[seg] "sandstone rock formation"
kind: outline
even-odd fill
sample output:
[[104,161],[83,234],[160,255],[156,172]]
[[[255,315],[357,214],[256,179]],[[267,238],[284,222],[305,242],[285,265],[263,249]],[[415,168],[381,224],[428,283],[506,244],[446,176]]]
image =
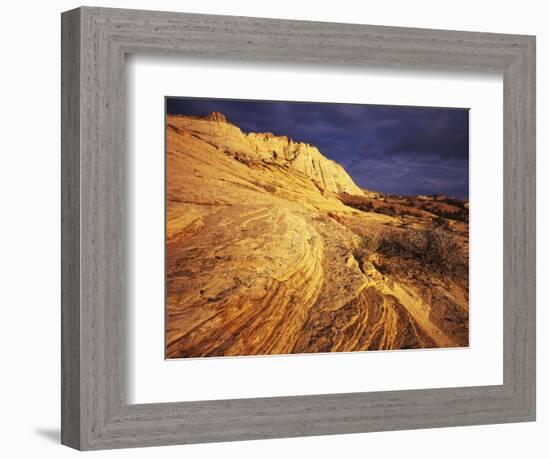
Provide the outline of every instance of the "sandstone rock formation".
[[[423,271],[416,261],[384,246],[366,246],[365,240],[382,238],[389,232],[406,234],[431,227],[436,220],[446,228],[438,231],[461,247],[456,255],[467,260],[468,228],[463,216],[466,203],[392,197],[361,190],[340,165],[323,156],[316,147],[267,133],[244,133],[218,112],[204,117],[167,116],[167,173],[166,202],[167,306],[166,353],[169,358],[210,356],[274,354],[468,346],[468,275],[449,271]],[[452,211],[444,217],[436,213],[440,205],[450,205]]]
[[283,166],[302,173],[311,179],[321,191],[364,195],[363,191],[357,186],[341,166],[335,162],[324,157],[316,147],[300,142],[295,142],[285,136],[276,136],[270,133],[251,133],[245,134],[236,126],[230,123],[223,114],[214,111],[204,118],[184,117],[171,117],[172,126],[183,129],[198,136],[225,153],[244,163],[261,163]]

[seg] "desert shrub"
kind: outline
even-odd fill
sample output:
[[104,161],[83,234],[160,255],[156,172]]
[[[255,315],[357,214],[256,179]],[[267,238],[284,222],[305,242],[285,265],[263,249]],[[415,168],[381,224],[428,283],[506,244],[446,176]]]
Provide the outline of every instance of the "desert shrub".
[[436,227],[440,227],[444,229],[448,229],[449,227],[449,221],[444,218],[440,216],[436,216],[432,222],[432,225]]
[[371,199],[361,196],[350,195],[346,193],[343,193],[338,196],[341,202],[348,206],[356,209],[362,211],[369,212],[374,211],[374,207],[373,202]]
[[364,271],[364,266],[366,261],[369,256],[377,252],[379,245],[380,239],[377,234],[364,234],[360,237],[359,242],[352,252],[354,257],[357,261],[361,270]]
[[378,247],[380,243],[380,237],[376,234],[363,234],[359,239],[359,241],[353,251],[353,255],[355,259],[360,260],[378,251]]
[[369,255],[374,253],[378,251],[380,240],[379,236],[376,234],[363,234],[360,239],[359,248],[363,253]]
[[415,262],[420,269],[443,275],[452,275],[463,276],[468,274],[468,262],[460,245],[450,233],[440,226],[434,225],[426,229],[420,230],[393,231],[387,233],[379,240],[378,252],[384,256],[400,258],[402,260]]
[[458,200],[456,199],[448,198],[448,201],[427,202],[422,204],[421,208],[426,211],[431,213],[436,216],[441,218],[463,222],[469,222],[469,211],[467,206],[463,203],[457,204]]
[[382,197],[372,198],[364,196],[349,195],[344,193],[339,195],[340,200],[346,205],[350,207],[361,211],[377,213],[392,217],[407,216],[423,217],[423,213],[418,209],[413,206],[408,206],[408,200],[397,198],[390,198]]
[[387,206],[382,206],[378,208],[373,210],[377,213],[383,214],[387,216],[397,216],[400,214],[399,213],[394,206],[389,205]]
[[438,215],[438,216],[462,222],[469,222],[469,213],[468,209],[462,208],[460,209],[456,209],[458,210],[453,212],[447,211],[438,211],[436,214],[435,210],[433,213]]
[[437,201],[445,203],[449,205],[455,206],[460,208],[464,207],[464,205],[465,201],[460,199],[448,196],[437,196],[436,199]]

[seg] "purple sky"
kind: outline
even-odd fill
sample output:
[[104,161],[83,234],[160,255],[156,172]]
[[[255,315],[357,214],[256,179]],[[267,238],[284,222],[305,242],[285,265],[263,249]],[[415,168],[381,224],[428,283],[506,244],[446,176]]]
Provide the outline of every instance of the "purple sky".
[[277,135],[286,135],[296,141],[306,142],[318,147],[323,154],[341,164],[359,186],[387,193],[405,195],[430,194],[442,194],[468,199],[469,109],[439,108],[347,104],[210,99],[166,97],[167,113],[203,116],[213,111],[219,111],[245,132],[271,132]]

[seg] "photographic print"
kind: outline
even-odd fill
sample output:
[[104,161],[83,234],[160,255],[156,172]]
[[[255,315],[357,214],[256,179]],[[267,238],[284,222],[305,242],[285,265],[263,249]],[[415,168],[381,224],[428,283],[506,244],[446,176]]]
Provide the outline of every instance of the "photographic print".
[[166,305],[166,359],[467,347],[469,343],[469,109],[331,103],[166,97],[166,219],[165,223]]

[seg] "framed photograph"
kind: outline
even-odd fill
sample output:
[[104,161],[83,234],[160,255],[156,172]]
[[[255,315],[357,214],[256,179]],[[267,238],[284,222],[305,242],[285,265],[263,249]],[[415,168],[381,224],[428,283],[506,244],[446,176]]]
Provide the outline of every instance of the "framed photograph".
[[82,7],[62,14],[62,443],[83,450],[529,421],[535,420],[535,38],[526,36]]

